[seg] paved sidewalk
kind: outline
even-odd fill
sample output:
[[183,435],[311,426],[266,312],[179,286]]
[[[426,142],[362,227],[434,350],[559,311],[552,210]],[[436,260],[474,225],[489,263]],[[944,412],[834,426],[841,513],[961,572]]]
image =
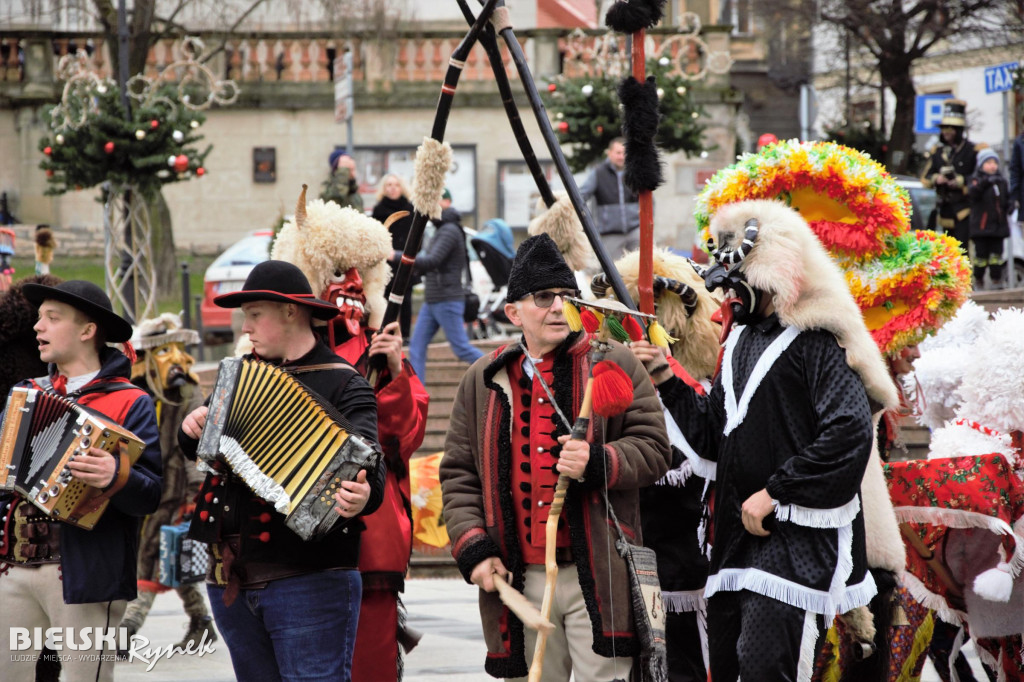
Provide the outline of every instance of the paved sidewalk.
[[[420,643],[405,659],[407,682],[465,682],[489,679],[483,671],[485,652],[476,599],[477,590],[460,579],[417,579],[408,581],[404,598],[409,614],[409,625],[424,634]],[[226,645],[219,640],[212,645],[214,652],[203,656],[175,654],[158,660],[152,670],[147,672],[147,664],[141,661],[118,663],[115,672],[115,682],[228,682],[235,679]],[[158,595],[147,620],[139,634],[149,638],[151,648],[165,647],[182,639],[187,621],[174,591]]]

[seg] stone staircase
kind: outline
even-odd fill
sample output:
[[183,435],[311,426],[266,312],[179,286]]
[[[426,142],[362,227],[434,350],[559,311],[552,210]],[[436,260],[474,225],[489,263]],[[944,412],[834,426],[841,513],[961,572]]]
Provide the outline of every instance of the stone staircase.
[[[430,397],[426,432],[423,443],[416,455],[421,456],[435,453],[443,450],[445,437],[454,400],[459,384],[468,367],[466,363],[457,360],[447,343],[443,342],[429,345],[425,384]],[[473,345],[487,353],[508,341],[474,341]]]

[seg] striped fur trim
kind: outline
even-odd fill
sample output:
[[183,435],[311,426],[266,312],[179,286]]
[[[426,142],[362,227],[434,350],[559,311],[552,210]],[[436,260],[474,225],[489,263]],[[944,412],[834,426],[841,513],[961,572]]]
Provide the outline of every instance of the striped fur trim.
[[725,355],[722,365],[722,382],[725,393],[725,403],[727,420],[723,433],[726,437],[743,422],[753,396],[759,386],[775,362],[798,335],[801,330],[791,326],[786,328],[766,349],[756,363],[738,401],[735,395],[732,368],[732,356],[739,339],[746,327],[741,325],[727,338]]

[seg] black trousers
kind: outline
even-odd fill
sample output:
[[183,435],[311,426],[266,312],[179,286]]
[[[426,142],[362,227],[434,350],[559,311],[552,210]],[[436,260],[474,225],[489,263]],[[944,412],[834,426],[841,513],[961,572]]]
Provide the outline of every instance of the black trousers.
[[[711,679],[715,682],[734,682],[739,678],[745,681],[768,682],[795,682],[803,677],[798,677],[798,671],[805,671],[808,681],[813,670],[814,659],[825,631],[823,617],[749,591],[716,593],[708,601],[708,632]],[[805,621],[809,618],[812,632],[808,632],[808,638],[813,637],[814,641],[805,641]]]
[[701,636],[697,612],[687,612],[677,613],[666,613],[666,635],[668,674],[668,682],[708,682],[701,642]]

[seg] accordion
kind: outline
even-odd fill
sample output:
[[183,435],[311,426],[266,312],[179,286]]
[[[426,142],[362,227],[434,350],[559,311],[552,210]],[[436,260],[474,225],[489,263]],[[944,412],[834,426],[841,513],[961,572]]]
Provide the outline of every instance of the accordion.
[[209,565],[209,552],[207,544],[186,537],[191,523],[187,521],[176,525],[163,525],[160,529],[160,541],[158,575],[158,583],[174,588],[184,584],[196,582],[204,579]]
[[355,433],[346,419],[332,406],[285,371],[268,363],[252,359],[227,358],[221,361],[211,398],[206,423],[198,445],[197,455],[204,461],[223,460],[249,488],[285,516],[285,524],[304,540],[322,537],[337,523],[347,521],[334,511],[333,496],[344,480],[354,481],[360,469],[375,470],[381,456],[372,443]]
[[75,455],[82,454],[90,447],[96,447],[118,456],[118,443],[123,443],[128,460],[134,465],[144,450],[145,444],[129,431],[100,414],[82,407],[58,395],[36,389],[16,387],[10,391],[0,431],[0,491],[15,491],[52,518],[87,529],[92,529],[109,504],[109,497],[100,489],[73,478],[67,464]]

